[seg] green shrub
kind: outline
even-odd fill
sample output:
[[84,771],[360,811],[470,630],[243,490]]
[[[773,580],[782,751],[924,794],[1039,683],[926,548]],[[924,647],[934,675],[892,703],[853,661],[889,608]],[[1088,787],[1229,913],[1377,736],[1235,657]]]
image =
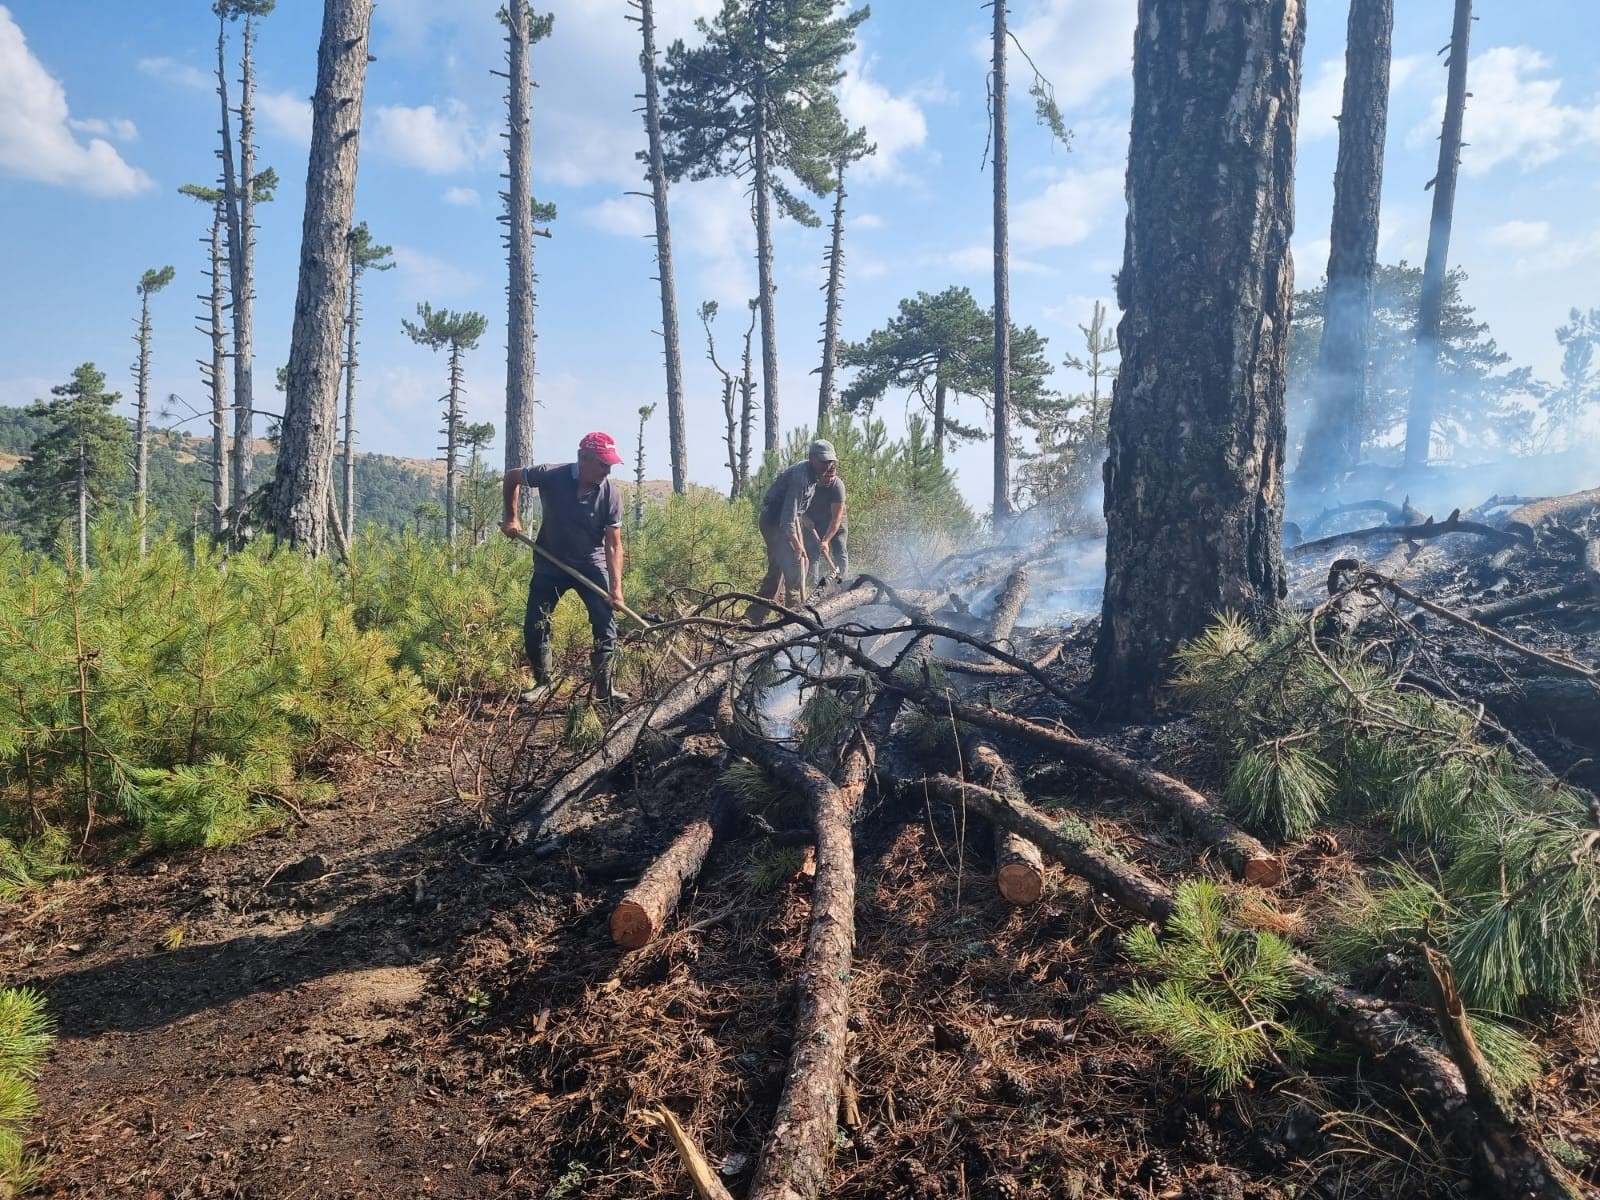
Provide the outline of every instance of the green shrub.
[[38,1102],[34,1086],[44,1055],[54,1039],[52,1023],[45,1012],[43,995],[31,989],[0,989],[0,1195],[20,1195],[37,1183],[42,1165],[23,1148],[26,1125],[37,1112]]

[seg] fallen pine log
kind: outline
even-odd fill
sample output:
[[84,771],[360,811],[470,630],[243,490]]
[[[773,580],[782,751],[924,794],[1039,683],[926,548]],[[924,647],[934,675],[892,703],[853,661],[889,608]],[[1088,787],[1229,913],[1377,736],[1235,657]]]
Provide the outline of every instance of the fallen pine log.
[[[773,628],[760,630],[740,643],[732,653],[674,681],[653,703],[641,703],[610,729],[592,752],[551,781],[534,800],[521,806],[512,816],[519,817],[503,836],[504,845],[516,847],[539,838],[546,828],[595,780],[631,757],[643,733],[650,728],[665,728],[715,695],[723,680],[713,667],[729,657],[743,657],[764,653],[781,645],[807,624],[783,621]],[[815,605],[805,619],[812,631],[851,608],[869,601],[874,593],[873,587],[859,582]]]
[[1386,525],[1331,535],[1298,544],[1287,551],[1291,556],[1298,557],[1359,542],[1382,538],[1394,538],[1400,540],[1424,540],[1455,533],[1467,533],[1491,539],[1502,545],[1531,544],[1531,535],[1525,536],[1480,523],[1461,519],[1458,508],[1444,522],[1435,522],[1431,517],[1423,523],[1408,525]]
[[[1482,624],[1492,624],[1511,617],[1539,611],[1570,601],[1600,597],[1600,581],[1585,579],[1558,587],[1540,589],[1519,595],[1468,607],[1462,611],[1465,616]],[[1600,562],[1594,570],[1600,575]]]
[[[932,665],[948,672],[974,676],[997,677],[1015,677],[1031,673],[1027,669],[1010,665],[1004,662],[974,662],[951,658],[937,657],[929,660]],[[1042,670],[1057,660],[1065,649],[1066,641],[1058,641],[1030,664],[1034,671]]]
[[850,810],[840,789],[794,752],[765,739],[745,727],[735,716],[732,684],[726,686],[717,711],[717,727],[727,744],[808,802],[816,838],[816,870],[812,890],[812,912],[798,985],[799,995],[790,1063],[770,1134],[762,1150],[746,1200],[813,1200],[823,1189],[835,1143],[848,1028],[848,990],[854,951],[855,865]]
[[1531,544],[1541,526],[1552,522],[1566,524],[1600,507],[1600,488],[1540,499],[1526,504],[1512,512],[1505,522],[1507,530],[1514,530]]
[[[1540,1142],[1499,1107],[1476,1102],[1459,1067],[1389,1003],[1341,985],[1309,961],[1297,958],[1292,964],[1298,1000],[1381,1065],[1413,1095],[1429,1121],[1483,1167],[1496,1194],[1508,1200],[1581,1200]],[[1041,845],[1069,871],[1131,911],[1164,927],[1174,912],[1173,893],[1139,869],[1092,844],[1087,837],[1061,829],[1025,801],[946,776],[917,777],[904,775],[902,763],[892,761],[886,768],[902,789],[924,788],[929,795],[967,807]]]
[[670,845],[650,865],[639,880],[614,907],[608,923],[612,939],[618,946],[628,950],[640,949],[654,940],[677,907],[682,891],[697,877],[715,840],[724,830],[733,807],[726,788],[713,788],[707,811],[684,827]]

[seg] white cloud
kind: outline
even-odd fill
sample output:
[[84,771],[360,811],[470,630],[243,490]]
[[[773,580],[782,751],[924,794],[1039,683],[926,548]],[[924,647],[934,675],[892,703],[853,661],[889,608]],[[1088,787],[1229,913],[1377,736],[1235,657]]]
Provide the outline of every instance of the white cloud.
[[381,106],[374,112],[374,142],[397,162],[432,173],[443,174],[469,169],[489,156],[495,148],[496,132],[477,124],[462,101],[451,99],[441,109],[429,104],[417,107]]
[[410,247],[396,245],[393,249],[394,261],[410,291],[432,301],[437,298],[469,294],[478,289],[480,281],[477,275],[442,259]]
[[1119,166],[1108,166],[1086,171],[1071,169],[1064,172],[1039,195],[1026,200],[1014,210],[1010,231],[1016,244],[1023,249],[1037,249],[1075,245],[1084,241],[1092,234],[1104,213],[1121,205],[1124,195],[1124,169]]
[[923,146],[927,138],[927,123],[920,106],[910,97],[892,95],[884,86],[869,77],[876,59],[865,56],[859,49],[850,54],[844,62],[845,75],[839,86],[839,107],[849,127],[866,127],[868,139],[876,144],[876,153],[857,164],[852,170],[869,179],[893,178],[899,171],[899,157],[906,152]]
[[885,228],[886,223],[883,217],[874,213],[864,213],[847,218],[848,228],[859,231],[875,230]]
[[[654,233],[654,219],[650,202],[642,198],[614,196],[582,211],[580,217],[586,223],[604,231],[618,236],[635,237],[647,236]],[[669,195],[669,213],[677,206],[671,204],[672,196],[686,194],[686,189]]]
[[450,186],[443,194],[442,199],[445,204],[458,207],[477,207],[481,202],[481,197],[475,188],[461,186]]
[[123,118],[114,118],[110,119],[92,118],[83,119],[69,118],[67,124],[72,131],[128,142],[138,140],[138,129],[133,121]]
[[1553,229],[1548,221],[1509,220],[1486,230],[1481,238],[1487,245],[1515,249],[1532,249],[1546,244]]
[[215,76],[189,64],[182,64],[169,57],[152,57],[138,60],[136,65],[138,70],[150,76],[194,90],[215,90]]
[[309,146],[311,137],[312,115],[311,103],[309,99],[284,92],[257,92],[255,99],[256,110],[264,126],[299,146]]
[[[1298,125],[1299,136],[1302,141],[1312,141],[1338,136],[1338,116],[1342,111],[1346,61],[1341,56],[1322,61],[1310,83],[1302,87]],[[1414,55],[1393,58],[1390,65],[1390,88],[1391,96],[1416,75],[1424,60]]]
[[25,36],[5,6],[0,6],[0,172],[24,179],[76,188],[98,195],[128,195],[150,189],[155,184],[145,172],[128,164],[107,140],[92,136],[85,146],[73,135],[64,87],[29,50]]
[[[993,240],[980,243],[975,243],[926,258],[923,262],[942,266],[959,273],[991,276],[993,269]],[[1012,254],[1009,263],[1011,272],[1017,274],[1053,274],[1052,269],[1042,264]]]
[[[1136,5],[1126,0],[1106,4],[1105,0],[1036,0],[1022,9],[1011,26],[1016,38],[1055,89],[1056,101],[1065,109],[1084,104],[1107,85],[1130,80]],[[1026,88],[1031,76],[1027,63],[1012,45],[1008,52],[1008,73],[1012,82],[1011,94],[1014,102],[1027,102]],[[987,36],[974,44],[974,52],[981,60],[992,61],[992,42]]]
[[[1544,165],[1577,147],[1600,143],[1600,102],[1584,107],[1559,104],[1556,99],[1563,82],[1558,78],[1537,78],[1548,74],[1553,64],[1544,54],[1527,46],[1494,47],[1471,59],[1468,72],[1469,97],[1464,119],[1462,170],[1469,175],[1482,175],[1503,162],[1514,161],[1524,169]],[[1408,145],[1418,148],[1438,139],[1444,104],[1442,90],[1427,120],[1417,125],[1408,136]]]

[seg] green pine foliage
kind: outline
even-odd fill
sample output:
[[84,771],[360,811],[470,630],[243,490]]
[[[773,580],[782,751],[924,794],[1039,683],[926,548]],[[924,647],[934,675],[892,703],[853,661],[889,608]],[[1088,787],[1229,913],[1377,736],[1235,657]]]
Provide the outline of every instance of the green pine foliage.
[[1151,1039],[1201,1072],[1209,1087],[1220,1093],[1238,1087],[1266,1062],[1280,1062],[1303,1055],[1310,1047],[1305,1034],[1288,1013],[1294,987],[1289,967],[1294,952],[1287,942],[1271,933],[1246,931],[1230,924],[1224,893],[1211,881],[1188,880],[1179,887],[1174,912],[1163,937],[1144,924],[1127,934],[1123,945],[1134,963],[1156,978],[1134,982],[1127,991],[1106,996],[1101,1003],[1108,1016],[1128,1032]]
[[1600,966],[1600,823],[1582,796],[1519,766],[1506,750],[1478,740],[1475,716],[1461,707],[1408,688],[1354,645],[1322,642],[1313,648],[1307,624],[1287,621],[1260,634],[1230,615],[1180,651],[1177,683],[1232,762],[1226,796],[1234,811],[1254,827],[1291,837],[1303,836],[1335,809],[1386,819],[1397,836],[1425,851],[1418,868],[1391,867],[1369,885],[1356,885],[1339,905],[1338,917],[1322,934],[1322,952],[1335,967],[1358,973],[1384,955],[1402,954],[1417,941],[1434,941],[1449,955],[1469,1006],[1512,1013],[1535,999],[1560,1005],[1577,997],[1588,974]]
[[54,1025],[45,1011],[44,996],[30,988],[0,989],[0,1195],[21,1195],[38,1181],[42,1165],[23,1148],[26,1127],[37,1111],[38,1103],[34,1085],[47,1050],[54,1039]]

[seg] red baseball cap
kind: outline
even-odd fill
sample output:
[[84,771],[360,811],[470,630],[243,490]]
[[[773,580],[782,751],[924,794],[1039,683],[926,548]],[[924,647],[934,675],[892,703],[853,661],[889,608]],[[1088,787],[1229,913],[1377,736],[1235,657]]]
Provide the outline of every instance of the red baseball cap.
[[597,431],[589,433],[581,439],[578,447],[580,452],[588,452],[597,456],[603,462],[610,465],[619,465],[623,460],[616,448],[615,440],[609,434]]

